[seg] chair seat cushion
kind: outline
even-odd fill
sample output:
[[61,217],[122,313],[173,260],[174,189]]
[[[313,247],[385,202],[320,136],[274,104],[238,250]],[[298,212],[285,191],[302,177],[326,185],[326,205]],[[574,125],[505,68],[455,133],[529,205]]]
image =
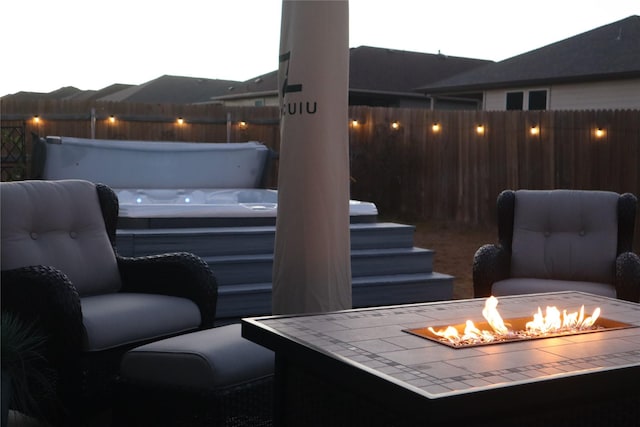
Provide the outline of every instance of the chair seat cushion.
[[182,333],[197,329],[202,321],[198,306],[192,301],[185,298],[155,294],[127,293],[112,293],[81,298],[81,305],[85,330],[85,348],[90,351],[97,351],[148,340],[155,338],[161,338],[178,333]]
[[552,292],[565,291],[577,291],[605,296],[606,297],[616,298],[616,290],[613,284],[593,282],[540,279],[533,278],[512,278],[495,282],[492,287],[492,295],[497,296]]
[[126,379],[147,385],[192,389],[209,390],[231,387],[255,381],[273,374],[274,368],[274,352],[241,337],[241,324],[233,324],[178,336],[151,343],[131,350],[124,355],[121,365],[121,373]]

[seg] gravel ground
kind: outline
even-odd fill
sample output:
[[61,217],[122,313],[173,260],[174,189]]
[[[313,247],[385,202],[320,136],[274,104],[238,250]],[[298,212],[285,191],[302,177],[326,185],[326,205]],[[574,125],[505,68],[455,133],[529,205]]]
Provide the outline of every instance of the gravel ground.
[[414,246],[435,250],[433,271],[455,276],[453,295],[454,299],[473,298],[472,281],[472,267],[473,257],[477,249],[484,244],[497,242],[497,227],[474,227],[453,222],[423,222],[415,224],[416,228],[414,239]]

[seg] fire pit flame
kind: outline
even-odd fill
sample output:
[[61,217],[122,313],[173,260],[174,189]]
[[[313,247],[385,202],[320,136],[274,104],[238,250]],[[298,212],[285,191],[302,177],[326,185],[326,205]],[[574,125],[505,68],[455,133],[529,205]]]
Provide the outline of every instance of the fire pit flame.
[[556,307],[547,307],[546,311],[546,315],[542,315],[542,310],[538,307],[538,312],[534,314],[534,319],[526,324],[526,329],[528,333],[535,334],[554,333],[569,330],[583,330],[591,328],[598,318],[600,314],[600,308],[596,308],[591,316],[584,318],[584,306],[582,306],[579,312],[569,313],[565,310],[561,313]]
[[509,331],[497,309],[498,299],[492,296],[488,298],[482,311],[484,317],[495,332],[499,335],[503,335],[508,334]]
[[461,335],[456,327],[450,326],[436,331],[432,326],[427,328],[430,333],[454,345],[470,345],[488,343],[512,339],[518,339],[535,338],[552,334],[586,331],[594,328],[594,325],[600,314],[600,308],[596,308],[591,316],[585,317],[583,305],[579,312],[567,313],[567,310],[560,311],[555,306],[547,307],[544,315],[541,307],[533,316],[533,320],[526,323],[524,330],[513,331],[509,329],[510,323],[505,323],[497,309],[498,299],[491,295],[486,301],[482,313],[492,330],[480,329],[470,320],[466,321],[464,331]]

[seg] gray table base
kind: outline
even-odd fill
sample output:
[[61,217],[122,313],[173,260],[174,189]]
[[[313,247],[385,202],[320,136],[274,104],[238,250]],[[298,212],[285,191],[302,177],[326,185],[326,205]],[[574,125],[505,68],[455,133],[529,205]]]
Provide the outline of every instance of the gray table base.
[[484,409],[474,405],[452,409],[448,412],[435,412],[424,409],[417,403],[412,411],[401,411],[394,401],[412,398],[403,394],[373,393],[368,380],[357,379],[341,382],[327,379],[326,373],[315,372],[294,362],[277,358],[276,367],[276,385],[274,426],[389,427],[438,426],[462,425],[483,427],[595,426],[640,426],[640,395],[637,390],[623,390],[617,395],[603,395],[593,401],[593,394],[588,401],[572,398],[559,398],[555,404],[522,406],[514,407],[510,402],[509,393],[496,397],[495,402],[485,402],[479,398],[479,405],[485,405]]

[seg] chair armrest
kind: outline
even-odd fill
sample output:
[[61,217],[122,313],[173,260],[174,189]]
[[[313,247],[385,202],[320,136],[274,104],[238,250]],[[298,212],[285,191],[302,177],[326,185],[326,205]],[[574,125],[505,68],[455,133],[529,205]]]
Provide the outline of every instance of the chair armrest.
[[117,260],[123,285],[121,292],[152,293],[183,297],[190,299],[198,305],[202,318],[201,328],[208,328],[213,327],[215,317],[217,300],[217,282],[208,265],[199,257],[193,254],[185,252],[173,253],[140,257],[125,257],[117,256]]
[[[80,363],[84,332],[79,294],[66,275],[53,267],[39,265],[1,271],[1,303],[2,311],[9,311],[16,314],[26,321],[34,321],[46,336],[46,357],[52,368],[58,370],[65,378],[65,383],[74,383],[74,378],[70,378],[74,372],[81,373],[78,367]],[[75,384],[79,384],[80,379],[79,375],[75,380]]]
[[487,244],[482,246],[476,251],[473,261],[473,277],[474,297],[486,297],[491,295],[491,289],[494,282],[505,279],[509,276],[510,269],[509,254],[504,250],[502,246],[494,244]]
[[640,302],[640,257],[636,254],[632,252],[623,252],[616,259],[616,285],[617,298],[635,302]]

